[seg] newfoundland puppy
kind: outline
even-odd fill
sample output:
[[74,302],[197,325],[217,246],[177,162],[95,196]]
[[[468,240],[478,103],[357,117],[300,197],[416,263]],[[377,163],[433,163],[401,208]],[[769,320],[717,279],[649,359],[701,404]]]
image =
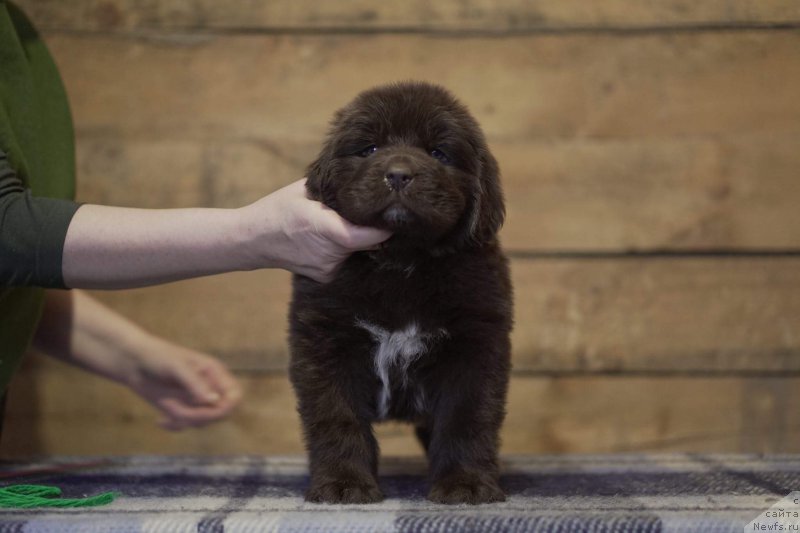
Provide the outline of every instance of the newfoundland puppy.
[[431,488],[428,497],[435,502],[473,504],[505,500],[498,482],[498,434],[503,418],[509,376],[512,299],[508,265],[496,238],[505,213],[497,166],[478,125],[466,109],[446,89],[426,83],[407,82],[379,87],[365,92],[335,114],[328,137],[317,160],[308,168],[307,193],[355,224],[390,229],[394,235],[378,250],[355,253],[344,263],[331,283],[323,284],[295,275],[290,313],[291,380],[296,392],[309,456],[311,480],[305,499],[313,502],[346,503],[378,502],[384,497],[377,482],[378,448],[371,423],[394,418],[412,423],[428,457]]

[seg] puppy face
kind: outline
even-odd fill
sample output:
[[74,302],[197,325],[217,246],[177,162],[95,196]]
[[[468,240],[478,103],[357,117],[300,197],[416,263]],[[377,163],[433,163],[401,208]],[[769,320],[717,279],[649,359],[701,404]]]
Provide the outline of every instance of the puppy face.
[[379,87],[362,93],[335,115],[329,135],[318,159],[309,167],[307,187],[312,198],[322,201],[353,223],[389,229],[395,233],[388,245],[432,249],[455,249],[492,240],[504,220],[504,209],[496,162],[489,152],[481,130],[466,108],[439,86],[411,82]]

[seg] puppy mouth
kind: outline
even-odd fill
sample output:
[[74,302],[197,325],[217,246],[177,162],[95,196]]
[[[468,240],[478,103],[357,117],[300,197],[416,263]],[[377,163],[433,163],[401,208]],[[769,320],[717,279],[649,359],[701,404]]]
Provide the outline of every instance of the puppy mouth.
[[405,193],[398,193],[394,192],[379,200],[375,198],[370,214],[367,218],[372,221],[364,224],[387,229],[397,235],[414,238],[426,242],[438,238],[450,225],[446,215],[438,210],[434,205],[429,205],[425,200]]
[[409,226],[417,220],[417,216],[407,207],[401,203],[392,203],[381,213],[381,217],[390,229],[400,229]]
[[345,218],[356,224],[381,228],[407,239],[412,239],[422,245],[427,245],[443,236],[458,220],[465,208],[463,194],[442,176],[429,172],[415,172],[413,181],[394,187],[387,187],[382,179],[386,173],[381,168],[379,173],[360,173],[336,191],[335,209]]

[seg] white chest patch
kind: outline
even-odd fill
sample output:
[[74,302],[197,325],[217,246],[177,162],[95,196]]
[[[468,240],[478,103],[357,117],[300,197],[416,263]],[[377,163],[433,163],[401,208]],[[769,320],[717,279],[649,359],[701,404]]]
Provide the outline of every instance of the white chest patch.
[[[442,329],[434,333],[425,333],[421,332],[416,322],[412,322],[402,330],[391,331],[363,320],[358,319],[356,325],[366,330],[377,344],[373,355],[375,371],[382,385],[378,395],[378,412],[379,418],[384,419],[388,415],[389,403],[391,398],[390,369],[396,366],[401,371],[403,388],[407,385],[407,372],[410,365],[429,350],[431,341],[447,335],[446,331]],[[421,389],[415,399],[417,407],[421,409],[424,400]]]

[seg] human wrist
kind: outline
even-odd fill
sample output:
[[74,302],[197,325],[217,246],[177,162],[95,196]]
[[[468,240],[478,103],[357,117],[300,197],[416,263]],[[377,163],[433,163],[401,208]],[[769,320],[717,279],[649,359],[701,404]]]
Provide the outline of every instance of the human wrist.
[[38,351],[69,364],[74,365],[122,384],[128,384],[139,363],[140,357],[152,347],[153,336],[143,329],[105,306],[81,290],[65,291],[50,290],[46,292],[45,304],[34,345]]
[[[273,215],[269,206],[263,205],[269,198],[265,198],[257,202],[234,210],[235,225],[234,236],[232,240],[233,254],[240,266],[239,270],[254,270],[264,268],[283,268],[279,257],[274,256],[274,252],[283,234],[280,223]],[[271,243],[267,247],[265,243]]]
[[133,326],[124,332],[120,332],[106,351],[105,356],[106,363],[102,369],[98,369],[100,373],[119,383],[132,389],[140,378],[144,360],[149,354],[158,353],[161,339],[137,327]]

